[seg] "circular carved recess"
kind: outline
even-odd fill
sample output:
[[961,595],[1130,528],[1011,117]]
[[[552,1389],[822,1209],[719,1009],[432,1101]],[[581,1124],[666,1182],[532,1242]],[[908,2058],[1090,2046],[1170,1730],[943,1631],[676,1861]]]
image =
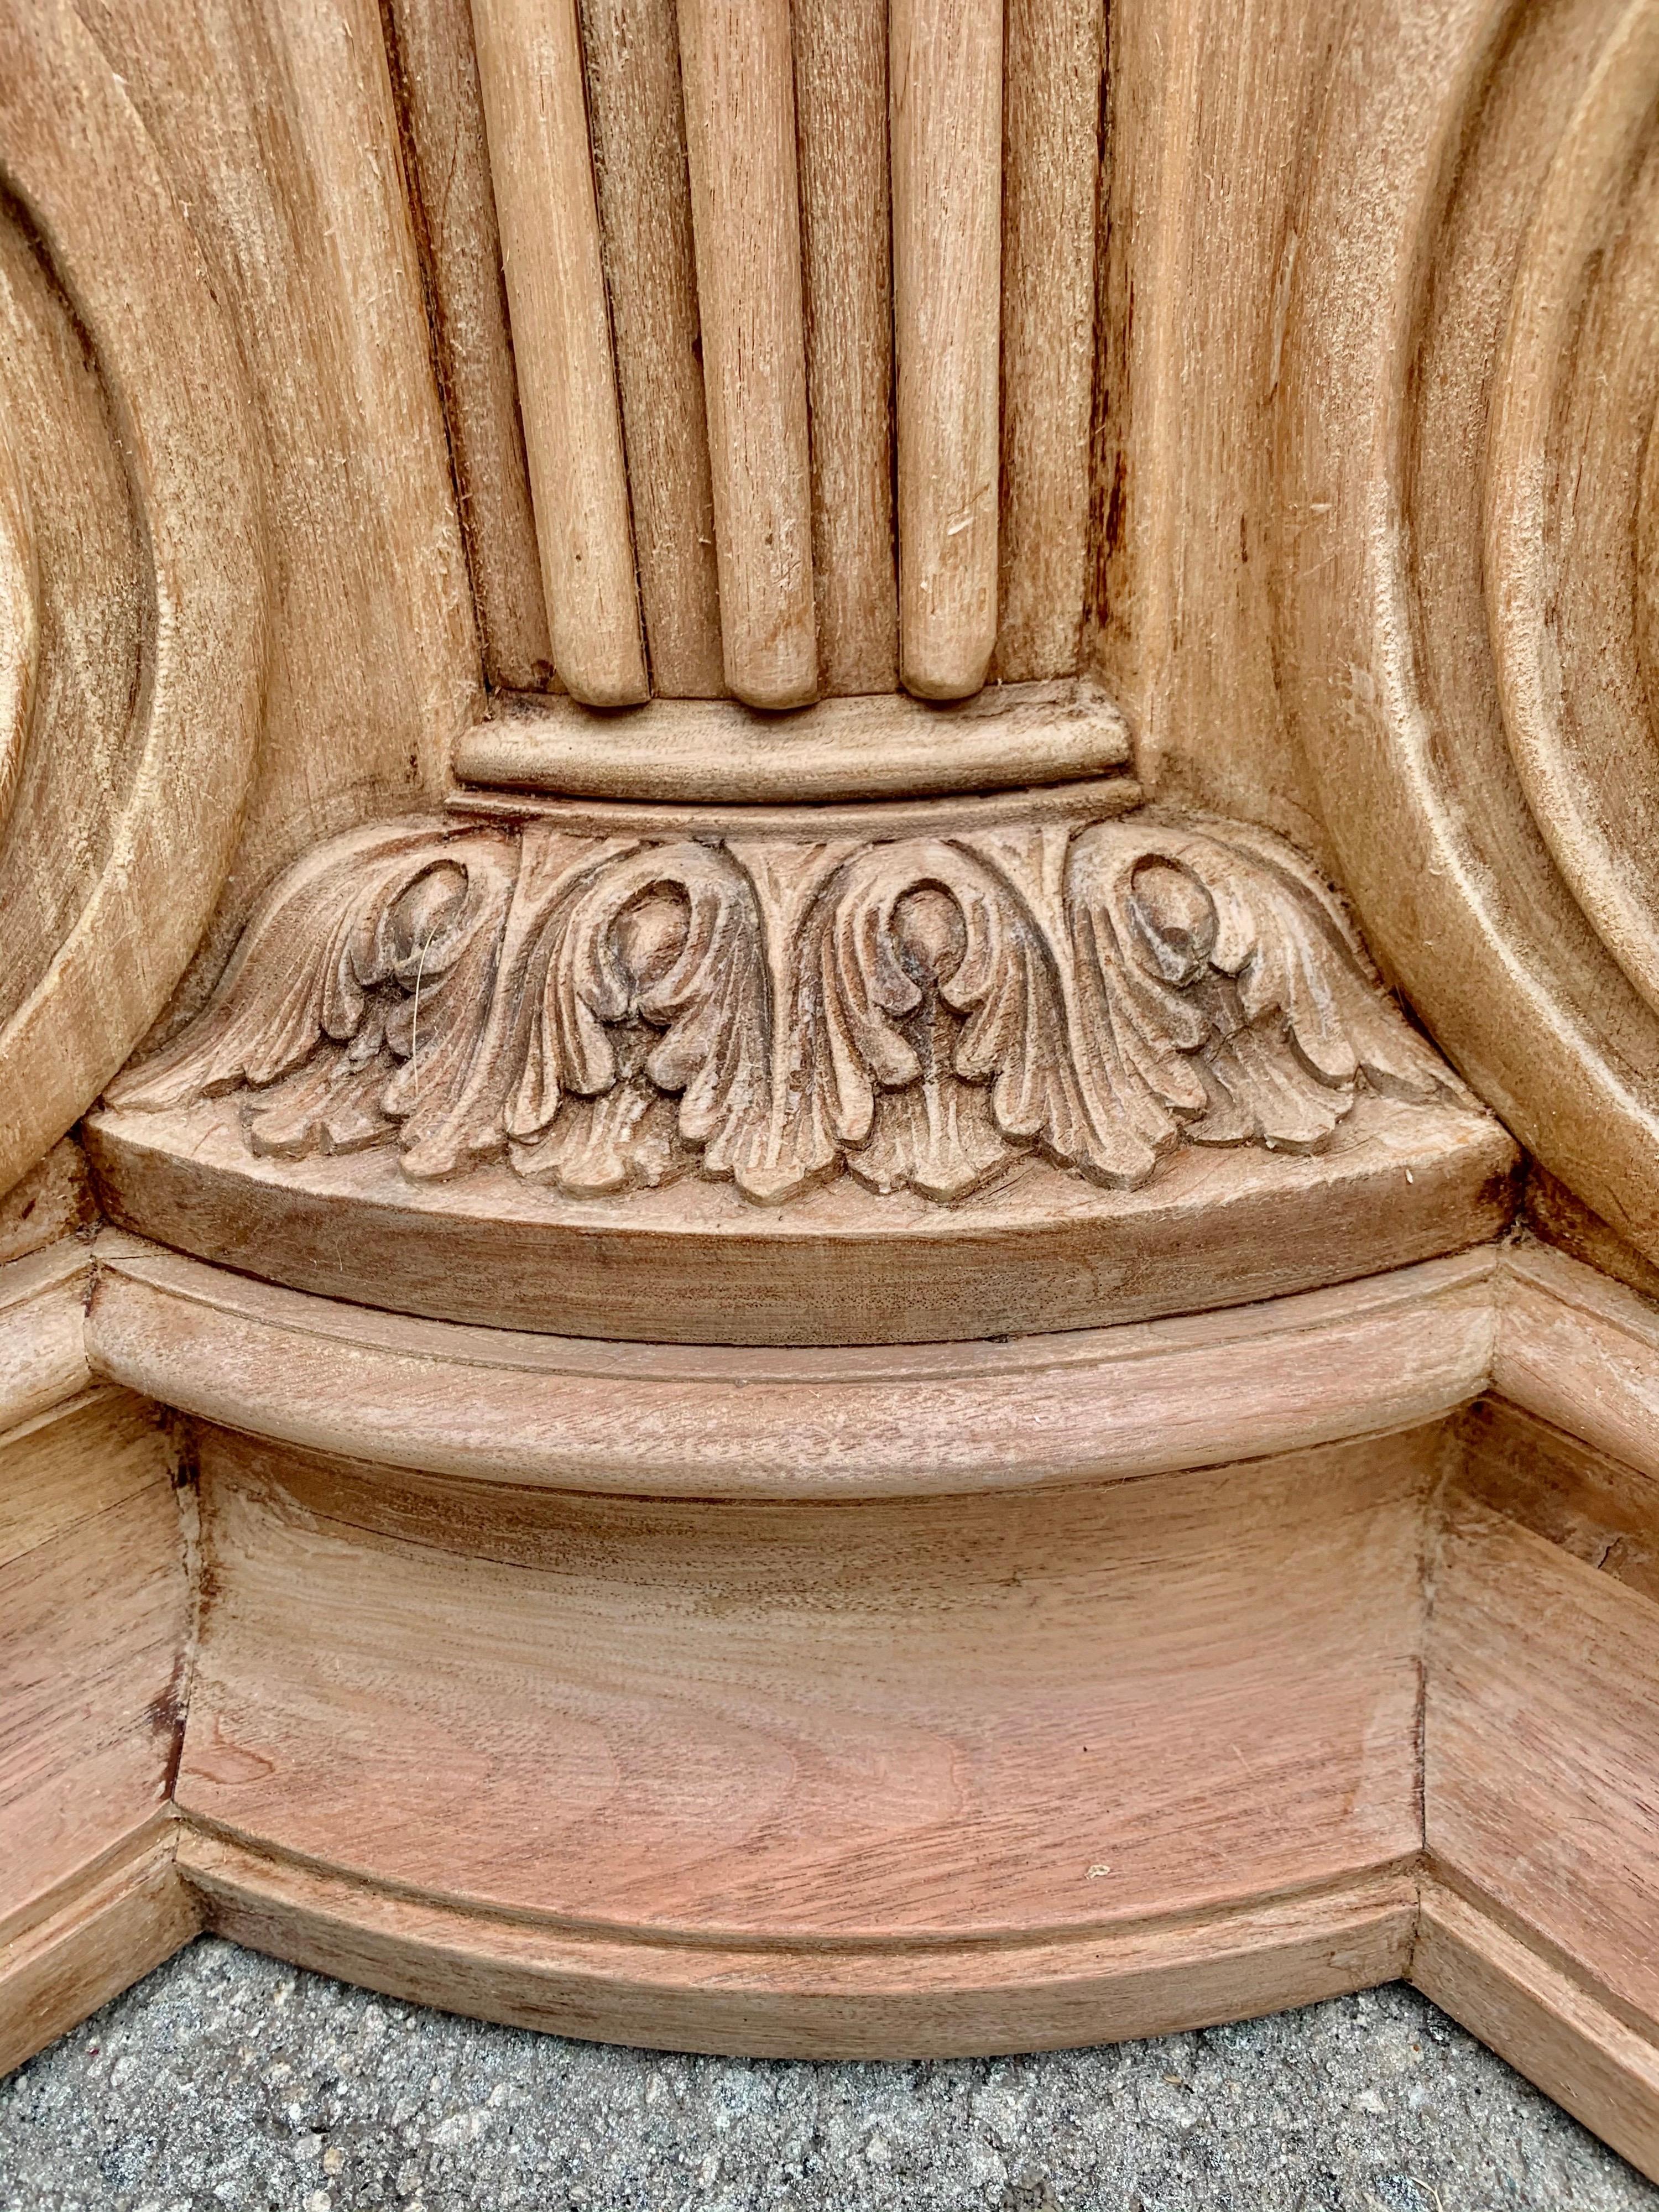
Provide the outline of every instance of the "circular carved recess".
[[0,461],[0,905],[7,917],[7,959],[0,983],[0,1191],[9,1189],[77,1117],[157,1018],[196,944],[228,868],[252,752],[263,670],[264,596],[256,498],[243,468],[247,443],[240,364],[183,216],[125,90],[73,9],[17,3],[0,7],[0,313],[4,456]]
[[1644,451],[1659,387],[1659,141],[1652,129],[1659,91],[1659,11],[1632,7],[1606,46],[1555,154],[1520,261],[1493,401],[1486,477],[1488,601],[1506,736],[1534,818],[1566,882],[1598,934],[1650,1005],[1659,1006],[1659,758],[1639,662],[1636,550]]
[[1378,955],[1457,1065],[1547,1167],[1650,1257],[1659,1249],[1659,762],[1643,671],[1641,477],[1659,377],[1653,318],[1659,284],[1659,171],[1652,129],[1659,50],[1651,8],[1578,0],[1542,9],[1502,0],[1460,0],[1410,40],[1383,25],[1355,66],[1336,71],[1301,218],[1279,392],[1279,669],[1344,880]]

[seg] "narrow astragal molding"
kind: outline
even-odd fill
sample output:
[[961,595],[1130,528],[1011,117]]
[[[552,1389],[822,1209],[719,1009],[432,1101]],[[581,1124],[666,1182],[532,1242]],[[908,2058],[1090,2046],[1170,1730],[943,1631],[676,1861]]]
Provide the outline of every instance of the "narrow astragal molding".
[[611,1344],[398,1317],[253,1281],[115,1231],[103,1232],[88,1335],[96,1372],[217,1424],[304,1448],[481,1480],[660,1496],[843,1498],[1026,1488],[1135,1477],[1235,1461],[1434,1420],[1480,1393],[1492,1358],[1494,1248],[1424,1263],[1369,1281],[1197,1316],[984,1345],[805,1350]]
[[930,703],[893,693],[835,697],[783,715],[759,713],[734,700],[661,699],[619,714],[599,714],[568,700],[527,698],[502,702],[458,739],[453,765],[462,782],[608,800],[686,805],[817,805],[1045,787],[1127,767],[1131,757],[1127,724],[1114,702],[1088,679],[1070,678],[990,688],[959,702]]

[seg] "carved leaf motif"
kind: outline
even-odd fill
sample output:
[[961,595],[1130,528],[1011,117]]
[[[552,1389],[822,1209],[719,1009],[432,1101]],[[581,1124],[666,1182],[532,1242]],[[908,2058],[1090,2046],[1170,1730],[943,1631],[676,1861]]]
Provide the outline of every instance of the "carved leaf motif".
[[1389,1094],[1425,1101],[1443,1088],[1438,1064],[1362,973],[1335,903],[1258,833],[1224,836],[1146,821],[1096,824],[1077,838],[1069,865],[1071,896],[1090,1011],[1079,1032],[1086,1052],[1111,1055],[1110,1078],[1164,1146],[1179,1133],[1192,1141],[1230,1144],[1256,1139],[1290,1150],[1316,1150],[1351,1107],[1361,1072]]
[[261,904],[210,1007],[184,1035],[114,1086],[112,1104],[159,1109],[244,1087],[248,1141],[284,1158],[396,1142],[410,1176],[452,1176],[506,1154],[516,1171],[580,1196],[614,1193],[697,1171],[775,1204],[845,1167],[873,1190],[957,1200],[1033,1149],[1102,1183],[1135,1186],[1182,1140],[1315,1150],[1328,1140],[1362,1086],[1423,1102],[1453,1085],[1381,991],[1340,904],[1303,860],[1265,831],[1147,814],[1102,823],[1002,828],[889,842],[604,839],[536,823],[518,834],[449,821],[390,823],[339,837],[289,872]]
[[314,1149],[358,1149],[405,1120],[418,1130],[465,1070],[517,858],[514,840],[497,832],[422,821],[378,825],[336,839],[292,868],[259,904],[207,1010],[171,1044],[118,1080],[109,1094],[113,1105],[157,1110],[242,1086],[264,1093],[250,1115],[254,1145],[291,1158]]

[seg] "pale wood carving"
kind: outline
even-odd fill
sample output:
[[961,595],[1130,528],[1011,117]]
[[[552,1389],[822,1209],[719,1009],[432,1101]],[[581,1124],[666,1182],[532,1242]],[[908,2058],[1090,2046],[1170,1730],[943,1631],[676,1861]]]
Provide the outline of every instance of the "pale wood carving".
[[388,40],[434,343],[486,673],[491,682],[520,690],[556,689],[501,262],[500,237],[468,0],[387,0]]
[[961,1199],[1031,1148],[1097,1183],[1135,1188],[1179,1143],[1319,1151],[1364,1089],[1424,1103],[1449,1091],[1449,1078],[1379,995],[1337,904],[1289,848],[1246,828],[1133,817],[1115,823],[951,831],[888,843],[599,840],[532,823],[517,833],[459,822],[386,824],[336,840],[281,882],[256,915],[217,998],[191,1030],[111,1092],[116,1107],[173,1109],[241,1085],[255,1091],[246,1124],[255,1152],[289,1159],[395,1143],[406,1176],[444,1179],[505,1155],[520,1175],[580,1196],[659,1184],[690,1171],[732,1181],[748,1199],[781,1203],[847,1170],[872,1190]]
[[[71,8],[53,6],[9,14],[0,116],[9,181],[21,209],[0,210],[0,308],[8,433],[0,482],[0,890],[7,959],[0,994],[0,1195],[34,1165],[155,1021],[195,947],[228,866],[253,749],[263,665],[265,586],[255,542],[256,491],[246,471],[246,383],[198,250],[117,73]],[[30,228],[52,241],[57,270],[40,259]]]
[[587,73],[588,112],[628,464],[628,479],[652,690],[660,696],[717,696],[724,688],[714,526],[675,0],[582,0],[580,14]]
[[999,496],[999,382],[1003,31],[1001,0],[896,0],[890,9],[896,465],[900,556],[900,670],[906,688],[923,697],[952,698],[975,691],[985,679],[996,636]]
[[1407,1974],[1650,2171],[1659,2172],[1659,876],[1653,733],[1659,690],[1659,33],[1650,0],[1265,3],[1246,38],[1227,0],[246,0],[0,3],[0,2066],[27,2055],[204,1924],[403,1994],[559,2031],[726,2050],[892,2055],[1035,2047],[1190,2026]]
[[887,6],[876,0],[792,0],[800,182],[813,512],[813,556],[822,689],[828,695],[890,693],[897,687],[897,620],[891,447],[893,366]]
[[[993,686],[958,702],[924,702],[875,694],[827,699],[789,716],[758,714],[734,700],[704,704],[665,699],[604,721],[564,702],[514,701],[465,732],[455,745],[454,772],[464,783],[578,797],[672,804],[696,820],[711,805],[793,807],[805,828],[815,807],[950,793],[1029,791],[1031,786],[1073,785],[1130,767],[1129,732],[1115,705],[1097,685],[1079,678]],[[872,827],[898,816],[869,809]],[[1139,795],[1126,779],[1117,787],[1127,801]]]
[[620,418],[612,359],[594,185],[588,151],[583,67],[575,0],[473,0],[480,77],[497,185],[505,273],[515,329],[526,434],[555,665],[572,694],[595,706],[616,706],[648,696]]
[[704,364],[725,667],[729,689],[757,707],[785,708],[812,700],[818,690],[793,70],[787,0],[678,0]]

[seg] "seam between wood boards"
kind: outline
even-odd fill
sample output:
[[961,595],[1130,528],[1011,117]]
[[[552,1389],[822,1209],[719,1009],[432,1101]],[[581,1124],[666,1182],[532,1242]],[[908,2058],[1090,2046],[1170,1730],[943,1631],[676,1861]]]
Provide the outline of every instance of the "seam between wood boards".
[[[1525,1920],[1464,1873],[1430,1849],[1423,1856],[1418,1911],[1419,1939],[1423,1915],[1432,1909],[1437,1896],[1443,1895],[1464,1906],[1497,1935],[1516,1946],[1544,1972],[1558,1977],[1659,2054],[1654,2017],[1620,1996],[1600,1978],[1534,1923]],[[1407,1978],[1412,1978],[1418,1945],[1414,1941]]]

